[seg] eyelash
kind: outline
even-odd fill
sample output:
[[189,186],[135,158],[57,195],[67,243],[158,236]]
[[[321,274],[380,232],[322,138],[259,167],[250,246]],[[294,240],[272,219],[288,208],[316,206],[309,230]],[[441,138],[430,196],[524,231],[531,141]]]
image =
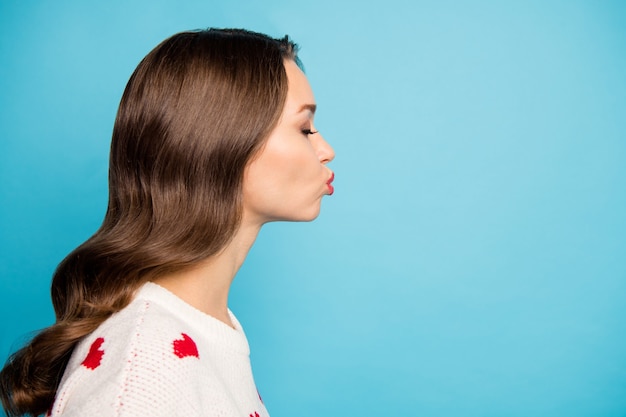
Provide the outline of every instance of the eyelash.
[[320,131],[314,131],[310,129],[302,129],[302,133],[308,136],[309,135],[315,134],[319,132]]

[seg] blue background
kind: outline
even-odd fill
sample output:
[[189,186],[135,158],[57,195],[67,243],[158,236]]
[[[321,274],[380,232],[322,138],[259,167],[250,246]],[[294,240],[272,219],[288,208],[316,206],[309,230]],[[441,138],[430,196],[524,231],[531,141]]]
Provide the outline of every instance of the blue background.
[[0,360],[24,341],[33,330],[53,323],[48,284],[57,262],[98,228],[106,207],[108,146],[117,105],[127,79],[140,59],[162,39],[181,30],[210,27],[244,27],[277,36],[287,33],[302,45],[301,55],[319,104],[317,125],[335,148],[336,194],[324,201],[320,219],[308,224],[272,224],[265,227],[235,282],[230,303],[248,333],[257,384],[272,416],[626,416],[626,2],[617,1],[330,1],[295,2],[290,0],[242,1],[0,1],[0,318]]

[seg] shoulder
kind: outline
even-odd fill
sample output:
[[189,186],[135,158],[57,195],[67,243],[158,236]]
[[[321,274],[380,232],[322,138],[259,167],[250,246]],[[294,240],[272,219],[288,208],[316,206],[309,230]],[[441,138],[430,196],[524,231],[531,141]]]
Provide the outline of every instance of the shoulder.
[[59,388],[52,415],[82,415],[117,416],[124,408],[124,415],[195,415],[194,402],[185,387],[193,381],[200,365],[195,337],[185,322],[154,301],[138,298],[128,306],[108,319],[95,331],[79,343],[72,355]]
[[100,417],[167,416],[236,416],[247,410],[262,410],[250,368],[249,349],[245,335],[233,315],[237,330],[197,310],[155,284],[146,284],[127,307],[112,316],[77,346],[64,373],[52,411],[52,416],[75,416],[96,415]]

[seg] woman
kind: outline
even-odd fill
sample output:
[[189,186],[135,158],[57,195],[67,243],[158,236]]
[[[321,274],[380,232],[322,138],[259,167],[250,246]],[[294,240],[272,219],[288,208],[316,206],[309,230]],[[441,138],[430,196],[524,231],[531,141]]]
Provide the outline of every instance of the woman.
[[226,306],[230,285],[263,224],[276,220],[309,221],[318,216],[322,197],[333,192],[333,173],[325,166],[335,155],[314,126],[315,101],[310,87],[297,62],[296,47],[287,37],[279,40],[245,30],[213,30],[179,33],[161,43],[141,61],[125,88],[114,127],[110,157],[108,209],[101,228],[59,265],[52,282],[52,297],[57,321],[9,359],[0,376],[3,405],[9,416],[46,414],[54,416],[268,416],[252,379],[247,341],[239,323]]

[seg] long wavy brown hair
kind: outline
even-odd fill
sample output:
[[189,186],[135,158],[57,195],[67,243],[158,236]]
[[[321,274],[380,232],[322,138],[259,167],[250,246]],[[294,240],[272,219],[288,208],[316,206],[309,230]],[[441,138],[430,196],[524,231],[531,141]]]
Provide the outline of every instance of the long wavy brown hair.
[[296,45],[287,38],[274,39],[262,34],[236,29],[211,29],[176,34],[159,45],[142,60],[128,82],[119,106],[112,137],[109,172],[109,202],[103,224],[93,236],[67,256],[59,265],[53,277],[51,294],[56,316],[55,324],[38,333],[28,344],[10,357],[0,373],[0,396],[7,416],[40,415],[51,407],[63,372],[76,344],[112,314],[125,307],[142,284],[163,274],[183,270],[215,254],[229,242],[239,226],[242,212],[242,183],[245,166],[260,149],[279,118],[287,96],[287,79],[283,60],[296,59]]

